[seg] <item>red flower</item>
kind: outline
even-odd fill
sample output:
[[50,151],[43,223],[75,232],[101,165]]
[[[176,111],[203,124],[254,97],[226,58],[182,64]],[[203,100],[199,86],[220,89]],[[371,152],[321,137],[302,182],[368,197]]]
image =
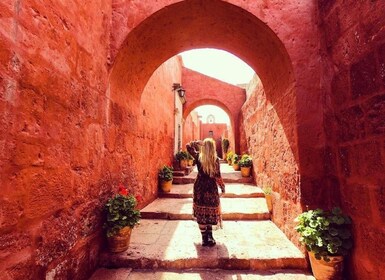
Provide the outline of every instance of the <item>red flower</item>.
[[119,188],[118,193],[122,195],[127,196],[128,194],[128,190],[122,185],[120,185]]
[[141,202],[143,199],[141,195],[136,195],[135,198],[137,201],[137,202]]

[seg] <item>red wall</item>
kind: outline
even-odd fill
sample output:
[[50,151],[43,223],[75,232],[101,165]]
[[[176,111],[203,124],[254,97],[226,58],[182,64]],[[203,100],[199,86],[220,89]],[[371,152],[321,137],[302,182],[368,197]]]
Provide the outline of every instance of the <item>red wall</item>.
[[354,1],[354,4],[339,0],[330,2],[326,1],[319,1],[319,11],[322,22],[321,27],[324,51],[324,83],[325,99],[327,103],[325,130],[328,136],[328,146],[327,153],[324,158],[325,174],[330,180],[332,184],[329,194],[332,202],[341,203],[345,211],[353,218],[354,227],[354,252],[349,264],[350,279],[382,279],[385,274],[383,256],[385,249],[385,89],[385,1]]
[[[0,269],[2,279],[87,279],[97,264],[99,251],[102,244],[101,233],[101,208],[120,182],[127,184],[131,193],[143,195],[142,206],[157,197],[157,168],[164,163],[171,163],[173,142],[173,96],[171,90],[172,83],[180,81],[180,64],[173,59],[156,72],[136,105],[139,113],[134,115],[131,111],[110,99],[111,93],[108,86],[109,60],[108,40],[110,35],[111,7],[106,1],[95,1],[86,5],[63,5],[59,2],[9,1],[0,3],[0,132]],[[129,92],[123,98],[129,103]],[[151,165],[151,170],[142,168]]]
[[[257,185],[261,187],[271,186],[273,189],[273,202],[274,208],[272,219],[289,237],[292,237],[294,242],[298,242],[292,230],[295,226],[294,220],[298,212],[302,211],[300,201],[301,197],[297,189],[300,182],[298,171],[299,167],[293,154],[283,126],[274,108],[267,98],[261,82],[259,78],[255,76],[249,85],[247,90],[248,98],[242,108],[243,134],[241,146],[253,157],[253,164],[254,178]],[[285,106],[282,104],[277,104],[274,106]]]
[[202,74],[187,68],[183,68],[183,76],[182,80],[188,99],[184,107],[184,115],[186,116],[194,109],[202,105],[215,105],[221,108],[228,114],[234,133],[231,137],[232,137],[234,149],[239,149],[239,117],[242,105],[245,101],[245,89],[221,81]]
[[183,140],[182,149],[185,149],[185,145],[190,141],[200,139],[200,130],[201,128],[200,121],[196,112],[192,112],[185,118],[183,126]]

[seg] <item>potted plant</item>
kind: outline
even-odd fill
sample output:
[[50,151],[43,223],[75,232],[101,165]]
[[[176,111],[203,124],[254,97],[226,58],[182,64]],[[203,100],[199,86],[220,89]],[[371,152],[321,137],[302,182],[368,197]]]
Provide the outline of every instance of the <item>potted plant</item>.
[[222,141],[222,145],[223,159],[226,160],[227,160],[227,154],[230,144],[229,140],[227,138],[223,138]]
[[243,154],[239,162],[239,166],[241,167],[241,171],[242,177],[249,177],[251,172],[252,161],[252,157],[251,156],[247,154]]
[[349,217],[343,214],[340,208],[336,207],[329,211],[325,211],[321,209],[309,210],[299,215],[295,220],[299,223],[295,228],[300,235],[299,241],[304,244],[308,252],[313,273],[317,280],[336,279],[342,279],[343,261],[343,257],[347,255],[352,247],[351,220]]
[[191,154],[187,152],[188,158],[188,166],[193,166],[194,159],[192,155]]
[[226,158],[229,165],[233,164],[232,163],[232,158],[234,154],[234,152],[233,151],[229,151],[227,154],[227,158]]
[[187,151],[181,151],[183,150],[179,151],[175,154],[175,159],[180,162],[179,163],[180,168],[184,169],[185,168],[187,167],[188,153]]
[[173,168],[170,166],[164,165],[158,172],[158,177],[161,189],[165,192],[170,192],[173,178]]
[[272,201],[272,188],[271,186],[267,186],[262,189],[264,193],[268,209],[269,212],[272,212],[273,208]]
[[104,222],[103,226],[105,230],[110,251],[114,253],[122,252],[128,249],[132,229],[139,223],[141,215],[139,210],[136,209],[137,203],[137,199],[132,195],[128,195],[127,189],[121,185],[119,188],[119,193],[107,201],[104,206]]
[[235,154],[234,154],[232,158],[232,165],[235,171],[239,171],[240,170],[239,161],[239,155]]

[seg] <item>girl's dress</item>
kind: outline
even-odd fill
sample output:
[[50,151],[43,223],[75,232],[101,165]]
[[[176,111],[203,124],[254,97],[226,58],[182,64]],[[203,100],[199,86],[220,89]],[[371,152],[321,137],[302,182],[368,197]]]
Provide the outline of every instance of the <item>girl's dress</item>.
[[204,172],[201,164],[199,160],[199,147],[197,142],[193,141],[186,145],[187,150],[194,158],[197,165],[198,173],[197,177],[194,183],[193,202],[193,215],[196,219],[198,224],[206,224],[217,225],[221,220],[220,199],[217,185],[219,185],[223,193],[224,191],[224,184],[220,172],[220,167],[219,158],[216,159],[215,168],[215,177],[211,177],[206,173]]

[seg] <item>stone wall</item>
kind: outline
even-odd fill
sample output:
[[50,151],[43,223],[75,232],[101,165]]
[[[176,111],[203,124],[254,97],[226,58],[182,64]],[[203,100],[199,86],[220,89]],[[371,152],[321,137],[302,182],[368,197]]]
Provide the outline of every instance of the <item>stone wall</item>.
[[[247,100],[242,108],[242,138],[241,147],[251,155],[253,159],[253,174],[256,184],[260,187],[265,187],[270,186],[274,189],[273,198],[274,209],[272,219],[288,236],[293,236],[294,219],[301,210],[299,187],[300,180],[297,162],[285,133],[282,123],[276,112],[274,107],[267,98],[262,83],[260,79],[255,75],[247,88]],[[280,106],[279,102],[276,106]]]
[[200,139],[200,136],[201,122],[198,117],[198,114],[194,111],[192,111],[187,117],[184,121],[183,130],[183,144],[182,146],[184,150],[186,145],[186,144],[191,141],[193,140]]
[[382,261],[385,249],[385,112],[385,1],[336,1],[319,1],[319,15],[322,20],[321,29],[323,34],[324,60],[324,86],[327,108],[325,115],[325,129],[328,133],[328,152],[324,160],[326,174],[333,182],[334,190],[331,194],[331,201],[342,204],[344,210],[353,218],[354,240],[354,248],[349,269],[351,279],[381,279],[385,273],[385,268]]
[[[108,87],[110,22],[112,11],[109,3],[105,1],[94,1],[85,5],[76,4],[66,5],[59,1],[8,1],[0,3],[0,132],[0,269],[2,279],[86,279],[95,268],[101,244],[101,208],[105,201],[116,189],[118,183],[123,183],[129,187],[131,193],[143,196],[142,206],[157,196],[157,168],[163,163],[171,163],[173,138],[173,100],[170,88],[175,79],[180,79],[180,69],[175,61],[171,61],[157,71],[148,84],[139,103],[135,104],[140,113],[135,115],[113,101]],[[161,125],[149,122],[162,112]],[[130,102],[129,92],[123,98]],[[142,166],[154,166],[149,171]]]

